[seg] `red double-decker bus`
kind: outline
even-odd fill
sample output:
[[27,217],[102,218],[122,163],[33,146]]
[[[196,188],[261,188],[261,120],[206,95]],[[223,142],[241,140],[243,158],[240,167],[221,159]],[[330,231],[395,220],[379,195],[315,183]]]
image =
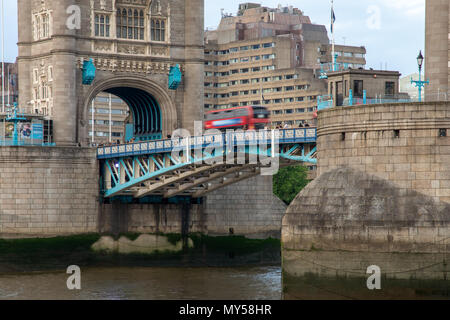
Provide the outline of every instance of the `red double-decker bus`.
[[228,129],[233,129],[256,130],[263,129],[270,123],[270,112],[263,106],[246,106],[242,107],[238,107],[207,112],[205,116],[205,129],[218,129],[224,131]]

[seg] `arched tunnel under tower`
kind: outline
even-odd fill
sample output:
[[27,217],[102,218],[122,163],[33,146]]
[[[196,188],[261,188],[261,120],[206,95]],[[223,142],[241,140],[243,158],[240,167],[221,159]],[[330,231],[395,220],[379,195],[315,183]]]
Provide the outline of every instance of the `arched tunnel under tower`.
[[149,93],[143,90],[130,87],[115,87],[103,91],[109,93],[120,98],[128,105],[130,112],[130,118],[127,122],[126,127],[125,141],[128,141],[133,138],[137,141],[144,141],[162,139],[162,114],[160,106],[157,100]]

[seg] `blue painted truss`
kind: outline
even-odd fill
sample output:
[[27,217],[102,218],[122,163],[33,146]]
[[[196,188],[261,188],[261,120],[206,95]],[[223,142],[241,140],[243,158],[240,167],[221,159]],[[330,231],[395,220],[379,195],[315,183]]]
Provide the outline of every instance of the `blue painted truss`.
[[315,143],[317,135],[316,129],[291,129],[276,131],[254,131],[226,133],[213,135],[136,143],[98,148],[98,157],[102,165],[103,194],[106,198],[118,196],[131,196],[135,198],[142,198],[148,196],[161,196],[165,198],[171,198],[177,196],[189,196],[193,198],[200,198],[208,193],[223,187],[260,174],[274,174],[280,166],[292,165],[300,162],[314,164],[318,163],[314,157],[316,152]]

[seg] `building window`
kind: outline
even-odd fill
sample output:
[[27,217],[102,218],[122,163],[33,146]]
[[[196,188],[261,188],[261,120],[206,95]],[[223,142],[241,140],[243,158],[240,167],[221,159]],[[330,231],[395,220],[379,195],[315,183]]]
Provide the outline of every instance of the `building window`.
[[49,15],[47,14],[43,14],[42,17],[42,38],[48,38],[49,36],[49,28],[50,30],[49,21]]
[[385,85],[385,94],[388,95],[394,95],[395,93],[395,82],[386,82]]
[[38,69],[33,69],[33,83],[36,83],[34,84],[38,83]]
[[354,96],[358,97],[362,97],[363,95],[363,81],[361,80],[354,80]]
[[110,15],[96,14],[95,17],[95,36],[100,37],[110,37]]
[[151,25],[152,27],[152,33],[151,31],[153,41],[158,41],[165,42],[166,40],[166,23],[165,19],[152,19]]
[[117,37],[120,38],[125,39],[144,40],[144,14],[143,10],[131,9],[126,9],[118,9],[117,14]]
[[53,81],[53,68],[54,67],[50,66],[48,68],[48,81]]
[[34,39],[37,40],[45,39],[50,37],[51,35],[50,28],[51,20],[50,22],[51,17],[49,12],[45,12],[43,13],[35,14],[33,18]]
[[267,54],[262,56],[263,60],[275,59],[275,54]]

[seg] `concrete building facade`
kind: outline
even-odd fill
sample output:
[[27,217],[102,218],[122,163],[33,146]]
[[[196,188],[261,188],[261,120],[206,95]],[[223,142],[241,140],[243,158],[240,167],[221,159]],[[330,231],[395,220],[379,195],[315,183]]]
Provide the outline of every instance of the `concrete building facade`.
[[[126,124],[130,115],[130,111],[126,103],[118,97],[107,93],[101,93],[95,98],[93,107],[94,113],[92,116],[92,104],[89,110],[91,116],[89,120],[89,136],[92,140],[93,133],[94,131],[94,136],[93,143],[99,145],[118,142],[124,143],[126,139]],[[93,115],[94,120],[91,119]]]
[[[325,26],[312,24],[310,18],[300,10],[292,7],[267,8],[255,3],[245,3],[240,5],[237,16],[224,15],[218,28],[206,32],[205,67],[205,110],[218,109],[255,104],[266,106],[272,113],[273,124],[286,124],[295,125],[312,119],[317,107],[317,97],[326,93],[326,80],[319,79],[320,73],[331,61],[331,47]],[[365,67],[365,47],[337,46],[338,62],[354,68]]]
[[[83,144],[89,143],[89,109],[92,101],[101,91],[121,96],[137,113],[153,105],[156,125],[151,126],[144,120],[136,124],[135,133],[145,136],[157,133],[165,136],[177,128],[193,129],[194,121],[202,119],[204,58],[203,15],[204,2],[200,0],[165,0],[161,1],[141,0],[112,0],[98,1],[80,0],[75,4],[69,0],[19,0],[19,54],[18,63],[20,83],[20,93],[19,102],[22,107],[36,108],[47,113],[54,121],[55,140],[58,145],[73,145],[79,142]],[[168,78],[170,67],[180,64],[183,75],[182,85],[176,90],[168,90]],[[96,77],[91,85],[82,85],[82,72],[83,62],[92,59],[97,69]],[[144,104],[132,99],[137,96],[148,102]]]

